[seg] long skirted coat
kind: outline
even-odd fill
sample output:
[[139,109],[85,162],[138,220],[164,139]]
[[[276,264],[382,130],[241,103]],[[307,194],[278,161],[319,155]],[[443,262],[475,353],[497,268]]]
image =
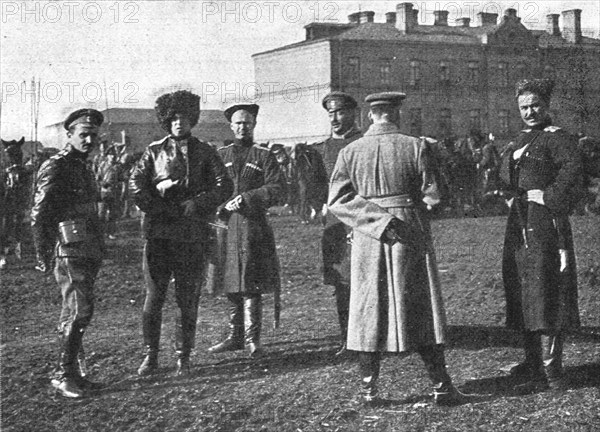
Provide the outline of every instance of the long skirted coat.
[[[233,197],[241,194],[243,202],[240,211],[226,215],[228,230],[219,230],[217,241],[221,244],[220,249],[225,251],[225,267],[223,273],[223,288],[225,293],[247,293],[262,294],[277,291],[280,286],[279,263],[277,256],[273,231],[267,220],[266,211],[270,206],[275,205],[284,187],[284,180],[274,156],[267,148],[256,145],[245,146],[237,142],[218,150],[229,175],[234,181]],[[218,214],[223,215],[222,209]]]
[[[340,152],[332,177],[329,198],[330,211],[343,222],[354,229],[351,256],[351,289],[347,349],[370,352],[382,351],[399,352],[414,350],[419,347],[443,342],[445,318],[439,284],[436,279],[435,261],[425,205],[439,202],[435,172],[425,140],[402,135],[393,123],[371,125],[364,137],[350,144]],[[406,239],[392,244],[382,239],[385,229],[393,218],[399,218],[404,223]]]
[[[557,127],[544,125],[536,129],[525,130],[517,138],[516,145],[505,154],[501,175],[503,182],[515,196],[510,208],[505,236],[502,267],[506,301],[506,323],[509,328],[530,331],[544,331],[549,333],[577,328],[580,324],[579,318],[576,267],[572,233],[568,217],[583,194],[583,166],[576,139]],[[544,205],[526,201],[525,192],[535,189],[543,190]],[[560,249],[566,251],[566,264],[561,271]]]

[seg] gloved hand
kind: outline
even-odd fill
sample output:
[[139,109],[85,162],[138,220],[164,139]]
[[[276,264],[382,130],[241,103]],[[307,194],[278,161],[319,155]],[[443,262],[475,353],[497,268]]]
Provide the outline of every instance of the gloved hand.
[[418,230],[410,226],[398,218],[393,218],[389,223],[384,232],[383,236],[383,240],[392,244],[399,242],[412,248],[417,249],[424,246],[422,244],[422,236]]
[[156,188],[159,193],[161,197],[164,197],[167,191],[173,187],[179,185],[179,180],[174,181],[168,178],[168,179],[163,180],[157,184],[156,183]]
[[37,255],[36,260],[36,264],[35,269],[45,274],[49,273],[51,269],[51,263],[52,259],[51,256],[47,256],[38,252],[36,255]]

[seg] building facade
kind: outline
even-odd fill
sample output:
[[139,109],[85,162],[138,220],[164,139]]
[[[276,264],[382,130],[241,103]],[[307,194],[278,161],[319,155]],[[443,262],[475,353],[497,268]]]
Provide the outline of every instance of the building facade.
[[[551,109],[555,122],[571,132],[600,137],[600,39],[583,37],[581,29],[581,10],[562,11],[562,30],[559,26],[560,14],[547,15],[547,30],[531,30],[524,27],[515,9],[507,9],[499,21],[498,14],[479,13],[474,26],[468,18],[457,19],[453,26],[448,24],[448,11],[434,11],[435,25],[418,25],[418,12],[411,3],[400,3],[395,11],[385,14],[385,22],[375,22],[374,12],[365,11],[351,14],[346,24],[313,23],[306,26],[306,39],[301,42],[253,55],[257,85],[261,90],[261,122],[257,127],[257,137],[262,141],[287,143],[320,141],[329,135],[329,124],[321,106],[321,98],[331,90],[340,90],[354,95],[360,104],[359,125],[364,129],[368,128],[367,107],[363,102],[366,95],[375,92],[392,90],[405,92],[408,96],[402,108],[402,132],[414,135],[426,135],[440,138],[465,135],[475,130],[509,140],[521,129],[521,122],[514,96],[514,85],[521,78],[550,77],[557,83]],[[264,89],[273,90],[264,95]]]

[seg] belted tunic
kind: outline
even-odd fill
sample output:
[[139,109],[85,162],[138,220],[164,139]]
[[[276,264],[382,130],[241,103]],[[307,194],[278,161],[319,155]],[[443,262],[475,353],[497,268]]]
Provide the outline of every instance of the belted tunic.
[[[419,347],[443,342],[445,319],[439,284],[431,271],[436,268],[425,204],[436,204],[440,200],[434,166],[425,140],[400,134],[397,126],[388,123],[372,125],[364,137],[350,144],[340,152],[332,177],[329,198],[330,211],[343,222],[354,229],[351,256],[351,291],[347,347],[351,350],[373,352],[377,351],[400,352],[414,350]],[[412,241],[391,244],[382,239],[385,229],[394,217],[402,221]]]

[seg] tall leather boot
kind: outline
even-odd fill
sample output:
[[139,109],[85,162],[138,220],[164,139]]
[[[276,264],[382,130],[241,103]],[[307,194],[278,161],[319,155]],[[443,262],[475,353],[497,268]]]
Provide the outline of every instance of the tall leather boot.
[[190,358],[191,350],[193,349],[196,329],[196,314],[187,312],[180,311],[177,320],[175,339],[175,349],[177,357],[177,363],[176,376],[190,375]]
[[245,337],[245,344],[249,352],[250,358],[261,358],[264,354],[260,341],[260,337],[262,322],[262,295],[254,295],[256,296],[244,297],[244,315]]
[[363,403],[368,404],[373,404],[377,402],[378,398],[377,399],[378,390],[377,383],[380,371],[380,366],[381,354],[378,352],[359,352],[358,355],[361,378],[361,383],[359,395]]
[[462,393],[453,385],[452,380],[447,371],[445,359],[444,349],[442,345],[428,345],[419,348],[418,351],[425,365],[428,375],[432,382],[433,386],[433,393],[435,404],[443,406],[453,406],[463,404],[472,401],[474,395],[466,395]]
[[346,285],[337,285],[335,289],[336,304],[341,335],[341,347],[335,355],[341,356],[347,353],[347,332],[348,328],[349,306],[350,288]]
[[142,318],[143,334],[145,349],[145,357],[137,372],[141,376],[152,375],[158,368],[158,358],[160,335],[162,316],[154,316],[148,312],[144,312]]
[[84,335],[84,331],[82,328],[75,337],[79,340],[77,342],[78,348],[76,362],[76,372],[77,374],[75,378],[78,385],[81,388],[85,391],[94,391],[103,388],[103,384],[96,382],[94,382],[85,377],[89,374],[87,374],[87,364],[82,340]]
[[80,330],[71,326],[63,331],[60,340],[60,353],[57,368],[55,371],[54,377],[51,381],[52,386],[64,397],[77,399],[85,397],[84,391],[80,386],[77,379],[79,376],[78,372],[77,357],[80,339]]
[[562,360],[563,354],[564,336],[560,333],[542,337],[544,352],[543,354],[545,370],[549,385],[552,389],[561,389],[565,386],[565,382],[563,368],[563,362]]
[[230,351],[240,350],[244,348],[244,340],[243,336],[244,330],[244,320],[243,297],[237,294],[235,295],[228,295],[229,305],[228,309],[229,315],[229,332],[227,336],[224,340],[208,349],[208,353],[218,353]]
[[525,360],[521,363],[511,369],[510,374],[512,378],[516,380],[516,385],[514,389],[517,394],[528,394],[538,392],[547,389],[548,385],[543,363],[541,334],[538,332],[525,331],[523,336],[524,338],[524,344]]

